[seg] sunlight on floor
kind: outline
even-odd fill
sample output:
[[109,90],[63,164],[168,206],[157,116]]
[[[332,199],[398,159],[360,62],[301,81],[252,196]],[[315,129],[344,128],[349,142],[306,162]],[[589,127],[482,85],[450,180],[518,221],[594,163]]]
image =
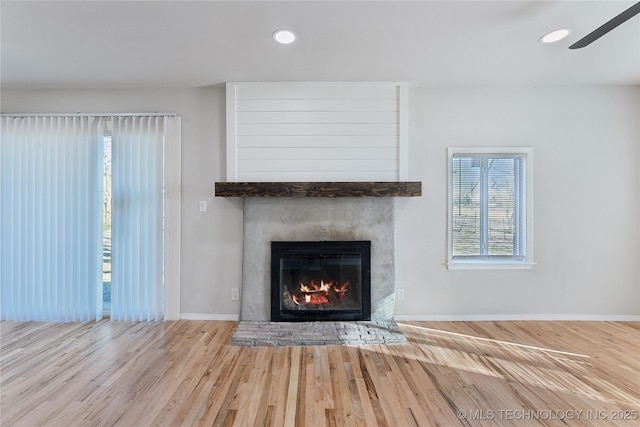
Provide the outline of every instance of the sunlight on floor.
[[[637,398],[603,379],[593,378],[591,374],[594,368],[589,355],[495,339],[485,338],[458,332],[454,332],[409,324],[398,323],[409,341],[418,345],[423,354],[418,357],[418,361],[436,365],[453,370],[498,378],[508,382],[512,381],[557,392],[578,395],[598,402],[637,404]],[[416,354],[406,350],[402,356],[415,358]]]

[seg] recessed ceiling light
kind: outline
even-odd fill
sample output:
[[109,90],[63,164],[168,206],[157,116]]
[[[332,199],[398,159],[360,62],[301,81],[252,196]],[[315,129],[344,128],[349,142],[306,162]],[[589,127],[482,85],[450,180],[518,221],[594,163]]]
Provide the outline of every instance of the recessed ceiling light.
[[570,30],[566,28],[562,28],[547,33],[540,38],[538,42],[548,44],[557,42],[565,38],[570,34]]
[[277,42],[283,44],[289,44],[295,41],[296,37],[296,36],[292,31],[281,29],[282,30],[278,30],[273,33],[273,39]]

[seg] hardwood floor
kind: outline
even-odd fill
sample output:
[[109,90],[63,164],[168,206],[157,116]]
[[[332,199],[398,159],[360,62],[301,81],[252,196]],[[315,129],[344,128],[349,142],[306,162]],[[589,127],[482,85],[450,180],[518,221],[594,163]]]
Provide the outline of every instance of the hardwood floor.
[[196,426],[465,426],[608,425],[633,426],[640,424],[640,323],[590,322],[416,322],[399,324],[411,344],[395,346],[247,348],[229,345],[235,322],[175,321],[160,323],[104,322],[77,324],[1,322],[0,421],[1,426]]

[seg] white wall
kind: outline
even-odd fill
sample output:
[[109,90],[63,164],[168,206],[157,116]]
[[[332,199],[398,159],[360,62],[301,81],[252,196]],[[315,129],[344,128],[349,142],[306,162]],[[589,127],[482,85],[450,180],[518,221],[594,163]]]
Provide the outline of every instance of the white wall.
[[[562,88],[410,89],[409,179],[423,181],[423,197],[396,200],[396,285],[405,289],[406,299],[397,301],[398,318],[443,318],[477,316],[481,318],[602,318],[640,316],[640,87],[584,88]],[[213,182],[225,180],[225,95],[223,86],[195,89],[37,91],[3,90],[1,112],[85,112],[89,113],[140,112],[170,112],[182,115],[182,220],[181,311],[185,317],[233,318],[239,314],[240,303],[231,301],[231,288],[240,287],[242,254],[242,200],[213,198]],[[446,254],[446,146],[508,146],[534,146],[534,228],[536,268],[529,271],[448,271],[444,265]],[[198,200],[207,200],[208,212],[198,213]]]
[[[406,288],[406,299],[398,302],[396,312],[405,318],[447,318],[453,315],[495,318],[581,318],[640,315],[640,278],[637,267],[639,252],[638,226],[639,196],[638,186],[640,133],[639,88],[580,88],[485,89],[414,89],[411,93],[410,178],[423,181],[423,198],[396,201],[396,286]],[[444,267],[446,242],[446,150],[447,146],[530,146],[534,148],[534,238],[536,267],[530,271],[449,271]]]

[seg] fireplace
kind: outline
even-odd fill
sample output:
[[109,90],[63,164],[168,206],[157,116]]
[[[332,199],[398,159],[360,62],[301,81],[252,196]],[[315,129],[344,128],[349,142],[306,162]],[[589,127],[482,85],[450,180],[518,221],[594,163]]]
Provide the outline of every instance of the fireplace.
[[370,259],[371,241],[272,241],[271,246],[271,321],[320,321],[371,320],[370,273]]
[[370,241],[370,321],[393,321],[395,302],[394,215],[394,199],[386,197],[245,197],[243,201],[243,224],[244,228],[243,251],[243,274],[240,321],[268,322],[272,320],[271,313],[271,244],[275,241]]

